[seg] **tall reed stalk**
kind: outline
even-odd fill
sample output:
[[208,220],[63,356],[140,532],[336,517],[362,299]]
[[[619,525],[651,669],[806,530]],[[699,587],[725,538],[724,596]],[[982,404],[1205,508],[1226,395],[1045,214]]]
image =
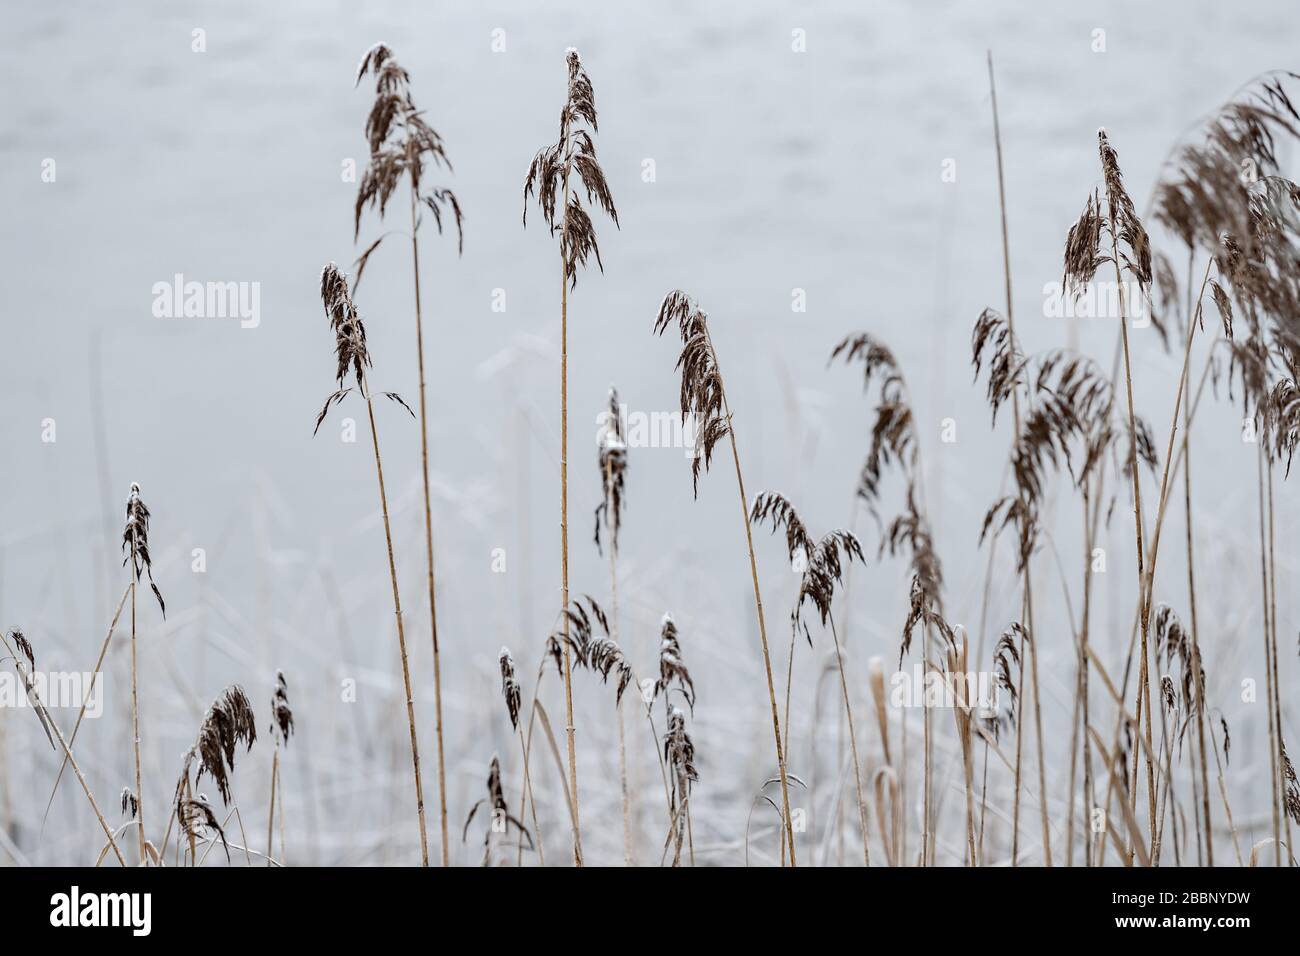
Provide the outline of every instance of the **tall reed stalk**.
[[[332,407],[340,403],[355,387],[365,402],[372,443],[385,538],[394,612],[398,638],[411,749],[422,863],[428,866],[428,847],[424,800],[413,693],[395,560],[390,518],[372,395],[365,370],[371,366],[364,326],[353,302],[346,278],[332,261],[321,272],[321,296],[327,319],[334,334],[337,363],[336,376],[339,388],[327,398],[316,420],[317,431]],[[414,418],[414,414],[397,393],[383,391],[382,396],[398,403]],[[343,385],[350,374],[355,386]]]
[[[429,472],[429,456],[418,233],[421,207],[429,209],[441,234],[443,212],[453,214],[458,236],[458,252],[463,250],[462,214],[456,195],[446,188],[422,188],[427,164],[451,169],[440,135],[425,122],[410,93],[409,75],[394,59],[391,50],[382,43],[372,47],[363,58],[357,76],[357,84],[369,72],[375,76],[376,98],[365,128],[371,151],[370,164],[359,185],[355,211],[355,234],[359,234],[360,217],[365,206],[378,207],[382,219],[386,203],[403,176],[409,181],[410,228],[419,392],[418,402],[427,581],[434,674],[435,720],[442,866],[449,866],[449,847],[441,683],[441,659],[437,620],[436,582]],[[368,247],[358,262],[357,283],[367,260],[386,236],[382,236]]]
[[566,50],[568,78],[566,103],[561,112],[558,142],[539,151],[533,159],[524,186],[524,224],[526,228],[527,205],[536,187],[538,205],[552,235],[559,234],[561,266],[560,469],[561,563],[563,622],[563,663],[569,788],[573,805],[574,865],[582,867],[580,812],[572,696],[572,670],[568,610],[570,602],[568,530],[568,298],[570,289],[576,286],[578,270],[592,254],[603,272],[603,268],[592,221],[571,181],[573,175],[586,193],[588,203],[601,207],[617,226],[618,216],[602,170],[596,158],[594,142],[597,120],[593,89],[576,49]]
[[[1020,647],[1022,662],[1029,654],[1031,690],[1033,695],[1038,765],[1040,814],[1045,866],[1052,866],[1051,843],[1048,816],[1044,753],[1038,673],[1037,630],[1035,624],[1032,580],[1030,562],[1025,560],[1022,571],[1024,611],[1029,633],[1035,637]],[[999,197],[1007,325],[1011,336],[1015,342],[1014,311],[1002,147],[992,53],[988,51],[987,62],[992,108]],[[1021,722],[1017,720],[1016,790],[1013,820],[1013,843],[1018,840],[1020,777],[1020,744]],[[1018,390],[1011,391],[1015,443],[1020,440],[1022,425]],[[1017,851],[1013,845],[1012,864],[1018,865]]]
[[757,567],[749,508],[730,408],[705,312],[684,292],[675,290],[665,295],[654,325],[655,334],[661,335],[672,325],[676,324],[684,345],[676,367],[681,371],[680,410],[684,420],[693,419],[695,445],[692,469],[694,490],[698,496],[698,481],[701,469],[708,470],[715,445],[725,437],[729,438],[740,502],[770,707],[782,799],[781,811],[791,867],[798,867],[790,808],[788,775]]
[[165,618],[165,606],[161,593],[153,580],[148,538],[150,513],[140,497],[140,484],[132,482],[126,509],[126,518],[121,549],[126,553],[123,564],[129,563],[130,572],[131,666],[131,702],[135,772],[136,821],[141,865],[147,865],[146,832],[143,813],[141,744],[139,709],[137,648],[137,611],[136,590],[142,574],[147,572],[151,588]]

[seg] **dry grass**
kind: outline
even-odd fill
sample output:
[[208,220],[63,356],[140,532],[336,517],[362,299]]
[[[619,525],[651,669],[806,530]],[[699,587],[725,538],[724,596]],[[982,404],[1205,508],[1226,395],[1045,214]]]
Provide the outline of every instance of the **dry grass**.
[[[534,202],[560,251],[559,599],[530,643],[501,648],[494,665],[440,656],[429,457],[455,452],[429,445],[418,229],[425,214],[463,239],[459,199],[431,178],[451,165],[391,49],[380,43],[364,54],[357,79],[375,83],[365,134],[370,156],[353,207],[355,241],[367,213],[383,219],[398,195],[409,201],[419,405],[371,388],[374,361],[355,296],[388,232],[363,249],[353,281],[331,262],[320,273],[320,297],[333,341],[335,386],[315,419],[315,431],[349,398],[366,403],[402,682],[421,861],[430,860],[415,695],[428,685],[407,645],[397,531],[410,527],[390,505],[373,398],[388,398],[419,421],[423,532],[421,591],[428,596],[442,863],[479,852],[448,839],[448,815],[483,827],[481,865],[547,865],[548,836],[579,867],[620,845],[623,864],[695,865],[728,850],[792,866],[850,861],[887,866],[1292,864],[1300,782],[1287,748],[1294,594],[1284,496],[1300,433],[1300,187],[1284,177],[1279,155],[1300,139],[1291,73],[1265,74],[1192,130],[1168,155],[1146,210],[1131,196],[1109,133],[1098,131],[1095,184],[1077,183],[1086,200],[1064,237],[1062,288],[1076,298],[1106,282],[1118,289],[1113,368],[1070,348],[1029,349],[1016,326],[1000,122],[991,56],[989,72],[1006,303],[980,311],[969,338],[972,405],[983,395],[992,428],[1010,427],[1003,485],[991,501],[971,502],[971,553],[988,552],[979,636],[957,624],[965,582],[947,580],[927,488],[928,408],[916,403],[901,356],[873,329],[828,340],[829,362],[861,373],[868,419],[850,524],[817,537],[786,494],[747,495],[733,408],[709,317],[691,295],[674,289],[659,302],[651,333],[677,335],[675,413],[689,424],[693,514],[670,518],[697,523],[702,480],[725,442],[734,468],[767,697],[761,720],[737,703],[737,621],[660,614],[657,587],[714,586],[674,563],[666,585],[647,574],[633,529],[655,513],[627,510],[637,453],[611,386],[595,451],[600,485],[592,538],[609,597],[571,591],[568,506],[568,304],[580,273],[593,261],[603,272],[593,213],[619,220],[597,150],[594,88],[576,51],[566,52],[566,90],[557,140],[536,153],[523,184],[524,222]],[[140,740],[155,716],[141,711],[136,590],[146,579],[164,618],[167,610],[155,576],[150,510],[131,484],[120,547],[130,578],[97,656],[100,670],[129,600],[133,780],[115,782],[122,823],[110,827],[73,750],[88,698],[66,738],[37,681],[40,642],[16,627],[0,634],[23,695],[60,766],[70,766],[99,827],[86,859],[139,865],[286,864],[286,798],[299,779],[282,771],[294,735],[318,732],[282,672],[248,685],[269,707],[270,761],[250,760],[261,719],[241,685],[229,685],[202,713],[160,829]],[[1207,381],[1222,390],[1250,433],[1242,454],[1215,467],[1251,469],[1250,593],[1235,580],[1225,608],[1203,582],[1192,471],[1196,418]],[[443,756],[443,664],[460,697],[490,698],[475,714],[476,768],[501,732],[480,797],[461,808]],[[768,587],[791,607],[785,687],[773,667],[754,530],[768,526],[795,577]],[[1223,709],[1245,654],[1265,665],[1257,732],[1269,759],[1242,760]],[[1155,431],[1139,407],[1135,376],[1160,374],[1141,350],[1170,351],[1168,433]],[[890,559],[901,559],[889,607],[850,627],[848,569],[889,582]],[[1129,574],[1106,609],[1130,616],[1128,640],[1100,641],[1098,582],[1106,550]],[[251,850],[237,796],[266,808],[266,853]],[[758,734],[765,742],[742,772],[713,757]],[[354,731],[365,748],[405,747],[390,722]],[[910,660],[921,680],[919,715],[894,696]],[[1229,784],[1261,792],[1259,820],[1232,808]],[[1186,534],[1164,534],[1167,511],[1181,496]],[[579,795],[578,717],[591,741]],[[311,836],[297,809],[315,806],[297,793],[292,833]],[[1151,311],[1155,335],[1130,334],[1140,313]],[[1062,667],[1040,686],[1039,662],[1050,654]],[[977,695],[981,675],[1003,693],[990,703]],[[554,700],[563,682],[564,727],[553,725]],[[1169,581],[1171,560],[1185,561],[1186,583]],[[1112,513],[1129,507],[1129,519],[1111,536]],[[858,507],[875,521],[860,539]],[[137,854],[122,853],[132,827]]]

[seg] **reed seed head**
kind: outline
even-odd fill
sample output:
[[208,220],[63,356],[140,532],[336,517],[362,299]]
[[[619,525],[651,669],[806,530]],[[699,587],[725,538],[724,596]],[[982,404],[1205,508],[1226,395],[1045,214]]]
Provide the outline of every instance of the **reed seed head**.
[[513,729],[518,730],[518,720],[521,708],[521,688],[516,676],[513,658],[508,648],[503,645],[499,657],[499,663],[502,680],[502,690],[507,710]]
[[287,682],[282,670],[277,670],[275,688],[271,702],[273,721],[271,729],[273,734],[278,733],[278,739],[286,745],[294,729],[294,720],[287,693]]
[[[567,97],[561,112],[558,142],[538,151],[530,165],[524,186],[523,224],[526,228],[528,206],[536,189],[536,201],[552,235],[559,233],[566,282],[575,287],[579,268],[593,255],[602,273],[603,268],[594,227],[586,205],[602,209],[618,228],[618,215],[605,176],[596,156],[594,136],[597,130],[597,116],[592,85],[576,50],[570,49],[565,53],[568,76]],[[581,199],[579,186],[586,195],[586,203]]]
[[701,469],[708,470],[714,448],[730,431],[730,414],[726,409],[724,388],[708,329],[706,314],[690,296],[680,290],[672,290],[663,299],[654,324],[654,334],[662,335],[670,325],[677,324],[683,347],[675,367],[681,374],[679,401],[683,422],[693,417],[695,445],[692,460],[693,493],[698,497],[698,482]]
[[146,573],[152,590],[165,619],[165,604],[161,593],[152,576],[152,567],[149,546],[149,532],[150,512],[141,498],[139,484],[132,481],[126,509],[126,517],[121,546],[124,553],[123,566],[130,562],[136,583],[140,581],[142,573]]
[[249,751],[256,738],[256,720],[251,706],[242,688],[232,684],[212,703],[201,725],[196,745],[199,762],[196,780],[206,773],[212,777],[224,802],[228,804],[231,796],[229,774],[234,768],[237,744],[243,742]]

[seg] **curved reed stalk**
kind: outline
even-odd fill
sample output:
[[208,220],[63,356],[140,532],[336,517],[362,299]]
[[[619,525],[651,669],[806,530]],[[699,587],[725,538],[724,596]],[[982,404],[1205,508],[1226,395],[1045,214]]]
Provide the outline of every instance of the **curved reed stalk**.
[[[321,295],[327,319],[335,336],[337,390],[327,398],[317,418],[317,431],[333,406],[339,404],[355,387],[365,401],[372,442],[387,551],[389,572],[405,693],[419,827],[422,865],[428,866],[427,831],[413,693],[400,599],[386,490],[371,391],[365,370],[372,365],[366,342],[365,328],[353,302],[346,278],[332,261],[321,272]],[[381,395],[399,404],[414,417],[413,413],[397,393],[383,391]],[[355,386],[343,385],[350,374]]]
[[684,291],[672,290],[662,301],[654,326],[655,333],[661,335],[673,324],[677,324],[683,347],[676,366],[681,373],[680,411],[684,421],[694,417],[695,452],[692,462],[693,485],[697,495],[700,470],[708,470],[715,445],[726,436],[730,441],[747,547],[771,712],[782,797],[782,815],[792,868],[797,866],[794,835],[790,811],[788,776],[784,751],[754,547],[749,508],[730,409],[715,349],[711,339],[706,315]]

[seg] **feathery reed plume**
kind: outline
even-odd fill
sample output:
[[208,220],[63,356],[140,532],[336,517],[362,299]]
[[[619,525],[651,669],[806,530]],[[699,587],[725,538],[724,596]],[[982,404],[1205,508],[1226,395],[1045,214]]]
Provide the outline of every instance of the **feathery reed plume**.
[[566,656],[571,652],[573,662],[582,667],[588,667],[590,650],[597,635],[596,628],[608,638],[609,625],[607,616],[598,603],[587,594],[571,602],[561,616],[561,621],[548,636],[545,653],[554,661],[558,673],[565,673]]
[[659,657],[659,676],[653,688],[653,696],[656,700],[662,694],[665,698],[665,709],[669,707],[667,699],[670,688],[674,681],[692,713],[695,701],[695,689],[689,672],[684,663],[677,626],[671,615],[664,614],[661,624],[661,637]]
[[1300,781],[1287,753],[1284,741],[1279,741],[1282,778],[1282,783],[1285,795],[1284,799],[1287,814],[1296,824],[1300,825]]
[[31,644],[21,631],[14,629],[7,635],[0,629],[0,644],[8,654],[26,690],[28,698],[52,745],[56,740],[68,765],[70,765],[106,837],[108,845],[123,868],[128,864],[115,840],[113,831],[105,819],[81,770],[74,757],[67,741],[50,716],[34,687],[34,680],[23,664],[23,658],[27,659],[29,666],[34,667],[34,652]]
[[846,365],[860,360],[863,367],[863,390],[868,391],[874,381],[879,381],[879,392],[871,435],[871,444],[859,478],[858,495],[878,521],[878,505],[881,493],[880,484],[885,467],[897,460],[910,485],[914,485],[918,452],[912,409],[901,367],[890,348],[867,332],[845,338],[833,348],[828,364],[841,357]]
[[491,760],[487,785],[487,797],[479,799],[471,808],[465,822],[462,837],[463,842],[467,839],[468,829],[479,808],[485,804],[490,808],[491,821],[485,833],[483,866],[488,866],[490,859],[492,834],[496,832],[507,833],[509,825],[513,824],[522,836],[527,839],[529,848],[533,847],[532,836],[522,822],[509,813],[501,783],[499,759],[495,754]]
[[[519,723],[522,701],[522,688],[517,678],[514,660],[509,648],[503,645],[499,654],[498,662],[501,675],[503,700],[514,732],[518,738],[521,752],[523,781],[521,787],[519,819],[524,818],[529,798],[533,799],[533,814],[534,828],[537,833],[537,848],[539,856],[539,865],[545,866],[541,832],[538,823],[535,797],[533,797],[530,770],[530,751],[532,728],[531,719],[527,740]],[[545,657],[539,666],[537,678],[540,683],[545,663]],[[523,846],[521,843],[518,850],[519,866],[523,865]],[[536,694],[535,690],[533,713],[536,714]]]
[[[1190,261],[1198,249],[1208,251],[1224,284],[1211,283],[1211,291],[1222,322],[1230,358],[1229,395],[1236,375],[1241,374],[1243,408],[1263,427],[1266,453],[1258,459],[1262,500],[1266,466],[1270,498],[1267,518],[1269,542],[1272,535],[1272,464],[1282,453],[1271,430],[1279,385],[1296,379],[1297,315],[1300,311],[1300,251],[1297,245],[1296,213],[1300,188],[1279,174],[1278,141],[1294,144],[1300,137],[1300,118],[1285,87],[1300,76],[1282,70],[1255,78],[1196,129],[1168,160],[1155,192],[1156,217],[1186,245]],[[1270,542],[1265,558],[1265,520],[1261,506],[1261,568],[1264,591],[1265,645],[1271,701],[1270,760],[1276,773],[1276,733],[1280,728],[1280,705],[1276,680],[1276,618],[1270,594],[1276,590]],[[1275,863],[1281,864],[1283,801],[1275,789],[1273,803]],[[1208,792],[1203,721],[1199,721],[1203,791]],[[1234,337],[1234,303],[1245,324],[1245,334]],[[1288,371],[1277,386],[1270,383],[1275,362]],[[1195,604],[1193,596],[1193,645],[1197,655]],[[1211,829],[1207,827],[1207,853]]]
[[521,705],[521,688],[516,676],[513,658],[508,648],[503,645],[499,657],[499,663],[502,680],[502,690],[504,699],[513,730],[518,730],[518,721]]
[[792,637],[800,628],[811,647],[811,632],[802,616],[805,603],[812,602],[823,627],[830,625],[836,649],[836,659],[848,727],[865,862],[869,866],[869,835],[865,799],[862,786],[862,769],[856,742],[856,735],[842,651],[831,612],[836,587],[843,582],[843,565],[854,560],[865,561],[858,539],[850,531],[834,530],[814,544],[797,512],[788,499],[778,493],[764,492],[756,496],[750,520],[759,524],[769,520],[774,534],[783,526],[786,532],[788,556],[793,566],[802,569],[799,594],[791,614]]
[[205,772],[213,779],[224,802],[228,804],[231,797],[229,773],[233,772],[237,745],[242,742],[249,751],[257,738],[255,714],[243,690],[239,685],[231,685],[211,704],[200,727],[195,747],[199,762],[195,780],[201,779]]
[[[579,269],[593,253],[603,273],[594,227],[577,189],[570,188],[573,175],[587,195],[587,203],[601,207],[618,227],[618,216],[605,177],[595,155],[594,134],[598,128],[593,88],[575,48],[566,50],[568,81],[566,102],[561,111],[558,141],[536,153],[525,180],[523,222],[526,229],[527,207],[536,188],[536,199],[552,236],[559,235],[562,279],[561,286],[561,501],[562,607],[567,611],[569,605],[567,441],[568,293],[576,284]],[[576,866],[582,866],[577,773],[572,697],[571,663],[566,639],[564,657],[567,751],[570,789],[574,808],[574,858]]]
[[1300,79],[1295,73],[1279,71],[1256,78],[1196,129],[1193,137],[1179,145],[1167,160],[1154,192],[1154,218],[1173,232],[1185,245],[1214,251],[1222,233],[1246,234],[1249,217],[1250,192],[1256,182],[1278,172],[1277,139],[1300,139],[1300,118],[1284,86],[1284,81]]
[[[438,232],[442,233],[444,213],[450,212],[454,219],[458,240],[458,251],[463,249],[463,215],[455,194],[448,188],[424,188],[428,166],[452,171],[441,137],[428,123],[412,98],[409,73],[398,64],[391,49],[381,42],[371,47],[362,58],[356,78],[356,86],[369,74],[375,80],[375,98],[366,122],[365,133],[370,149],[369,163],[359,183],[354,212],[354,232],[359,237],[360,220],[364,211],[377,209],[382,220],[388,203],[405,177],[411,188],[412,224],[419,226],[415,216],[421,206],[427,208],[433,216]],[[382,236],[369,247],[359,265],[357,282],[366,259],[383,241]]]
[[272,718],[273,716],[272,732],[276,733],[278,741],[286,745],[294,730],[294,719],[287,692],[287,682],[282,670],[276,670],[276,683],[271,702]]
[[731,426],[732,413],[727,400],[716,352],[710,336],[706,313],[682,290],[672,290],[662,301],[654,325],[654,333],[661,336],[673,323],[677,325],[683,347],[675,369],[681,372],[680,409],[684,423],[690,415],[694,420],[695,453],[692,464],[693,487],[697,497],[701,458],[707,471],[715,445],[725,436],[730,440],[748,552],[774,735],[782,798],[782,813],[792,868],[796,866],[794,834],[790,811],[788,776],[783,745],[754,548],[748,500],[746,496],[734,430]]
[[678,708],[672,707],[669,714],[667,732],[664,736],[664,758],[671,770],[673,825],[669,835],[675,846],[673,866],[679,865],[682,847],[686,833],[691,787],[699,778],[694,762],[695,752],[693,742],[687,732],[685,714]]
[[142,572],[147,574],[151,588],[165,618],[165,604],[161,593],[152,576],[152,565],[148,542],[150,512],[140,497],[140,484],[132,482],[126,509],[126,519],[122,538],[123,564],[131,563],[135,582],[140,580]]
[[1006,319],[994,309],[986,308],[978,318],[972,331],[971,352],[977,380],[986,358],[989,364],[987,390],[987,395],[994,423],[1001,405],[1025,384],[1024,375],[1026,361]]
[[[1104,190],[1090,194],[1081,217],[1068,233],[1064,258],[1063,287],[1077,296],[1094,278],[1099,267],[1108,261],[1113,267],[1115,284],[1118,292],[1128,418],[1130,486],[1132,490],[1136,546],[1141,644],[1136,711],[1139,733],[1144,710],[1146,719],[1145,736],[1150,844],[1154,847],[1156,836],[1156,801],[1153,758],[1151,695],[1148,665],[1150,598],[1147,587],[1141,491],[1138,463],[1139,436],[1133,399],[1132,370],[1123,274],[1127,272],[1139,284],[1140,294],[1145,295],[1153,279],[1150,241],[1124,185],[1117,155],[1104,129],[1098,130],[1099,157],[1104,179]],[[1136,786],[1131,795],[1136,802]]]
[[230,859],[229,846],[223,829],[211,805],[203,793],[196,796],[182,798],[178,806],[178,817],[182,832],[193,841],[206,839],[207,831],[214,831],[220,839],[229,863]]
[[589,663],[592,670],[600,675],[605,683],[612,673],[617,675],[616,694],[616,706],[620,704],[624,694],[632,679],[632,670],[617,642],[610,637],[593,639],[589,647]]
[[21,629],[17,628],[13,628],[10,632],[10,638],[14,643],[17,649],[17,653],[27,658],[29,670],[34,670],[35,666],[34,655],[34,650],[31,644]]
[[[414,779],[422,865],[428,866],[428,846],[423,791],[413,693],[395,560],[395,556],[373,400],[366,371],[372,364],[366,344],[365,329],[349,291],[347,279],[332,261],[321,272],[321,296],[327,320],[334,334],[337,363],[336,378],[340,388],[327,399],[316,421],[317,431],[333,405],[337,405],[353,388],[343,384],[350,373],[366,406],[371,436],[387,552],[389,574],[398,639],[408,722]],[[413,413],[397,393],[383,392],[383,396],[397,402],[414,417]]]
[[[425,176],[428,165],[452,171],[440,136],[426,121],[412,99],[409,74],[397,62],[390,48],[379,42],[365,54],[358,69],[357,84],[369,73],[375,80],[375,97],[365,128],[371,152],[370,161],[359,184],[354,214],[354,240],[358,235],[363,208],[377,209],[382,220],[388,201],[404,177],[409,181],[409,209],[415,305],[422,485],[431,634],[434,666],[435,726],[439,788],[439,810],[443,866],[449,865],[448,833],[441,691],[441,658],[437,624],[436,583],[429,473],[429,459],[418,234],[424,207],[433,215],[438,234],[442,233],[444,212],[450,212],[455,222],[459,253],[463,251],[463,214],[455,194],[446,187],[425,187]],[[357,285],[369,258],[386,238],[387,232],[371,243],[357,260]]]
[[[1014,621],[1002,634],[995,648],[995,664],[998,684],[1008,691],[1014,706],[1019,698],[1019,684],[1023,676],[1023,666],[1021,657],[1017,649],[1017,645],[1023,646],[1029,640],[1029,636],[1023,625]],[[1013,725],[1017,720],[1017,711],[1013,706],[1008,715]]]
[[288,740],[294,730],[294,717],[289,703],[286,678],[281,670],[276,671],[276,683],[271,702],[272,718],[271,732],[275,742],[271,778],[271,789],[268,813],[267,840],[267,866],[273,865],[273,842],[274,822],[278,795],[279,801],[281,828],[281,862],[283,866],[284,848],[284,829],[283,796],[279,791],[279,753],[281,744],[287,747]]
[[143,572],[147,574],[150,586],[165,618],[165,606],[162,595],[152,576],[152,564],[148,541],[150,512],[140,496],[140,484],[132,482],[126,507],[126,519],[122,538],[123,566],[130,562],[131,646],[131,700],[135,770],[135,791],[137,798],[137,826],[140,864],[147,865],[146,834],[143,815],[142,769],[139,707],[137,650],[136,591]]
[[618,216],[605,176],[596,156],[594,137],[598,127],[593,88],[576,49],[570,48],[565,52],[568,75],[567,99],[560,115],[559,137],[555,143],[538,151],[531,164],[525,181],[523,222],[526,227],[527,208],[535,189],[537,203],[552,235],[560,235],[565,281],[571,288],[576,286],[578,269],[594,254],[599,268],[603,269],[593,224],[578,191],[570,187],[572,178],[576,173],[578,183],[587,194],[587,202],[603,210],[618,227]]
[[707,327],[707,316],[685,292],[673,290],[662,301],[654,326],[654,333],[661,336],[673,324],[677,324],[683,347],[675,367],[681,374],[680,413],[684,422],[693,422],[694,450],[692,457],[693,491],[697,499],[700,471],[709,469],[713,451],[717,443],[730,434],[730,413],[725,410],[725,394],[720,371]]

